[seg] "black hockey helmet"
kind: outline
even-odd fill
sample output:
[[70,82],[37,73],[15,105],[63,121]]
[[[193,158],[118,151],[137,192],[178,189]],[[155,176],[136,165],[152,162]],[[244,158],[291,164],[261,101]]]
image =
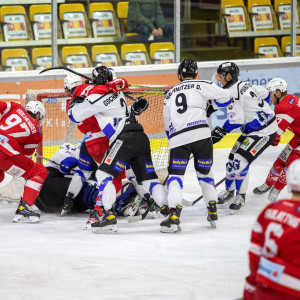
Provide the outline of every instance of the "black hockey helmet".
[[94,69],[92,73],[92,80],[94,85],[103,85],[108,82],[113,80],[113,75],[111,71],[105,66],[99,66]]
[[198,73],[198,69],[197,62],[193,60],[188,59],[184,59],[179,65],[177,75],[178,75],[178,79],[181,80],[186,77],[191,77],[195,78],[196,77]]
[[218,66],[217,72],[218,74],[222,74],[224,77],[225,78],[229,72],[230,75],[231,74],[233,80],[237,80],[239,75],[239,69],[237,65],[235,63],[231,62],[225,62]]

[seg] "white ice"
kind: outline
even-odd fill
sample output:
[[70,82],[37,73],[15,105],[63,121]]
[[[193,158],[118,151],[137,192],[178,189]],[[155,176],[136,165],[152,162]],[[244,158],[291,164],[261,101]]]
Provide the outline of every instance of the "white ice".
[[[202,200],[193,207],[184,207],[182,215],[182,232],[174,234],[163,234],[159,232],[159,224],[162,219],[147,219],[137,223],[129,224],[125,218],[118,220],[119,233],[112,235],[102,235],[82,230],[89,214],[85,213],[63,217],[53,214],[41,214],[40,224],[13,224],[12,220],[17,203],[0,202],[0,300],[84,300],[88,299],[145,300],[155,299],[190,300],[195,299],[204,300],[209,299],[218,300],[235,299],[242,296],[244,279],[248,272],[248,256],[249,240],[251,228],[258,214],[268,202],[265,195],[257,196],[252,193],[253,188],[263,183],[270,167],[283,146],[269,148],[250,168],[250,180],[245,207],[240,215],[230,215],[228,209],[219,210],[219,219],[216,229],[211,229],[206,220],[206,210]],[[185,197],[193,200],[202,193],[190,165],[185,180]],[[215,150],[214,167],[216,182],[225,176],[225,163],[230,149]],[[280,197],[290,195],[285,188]]]

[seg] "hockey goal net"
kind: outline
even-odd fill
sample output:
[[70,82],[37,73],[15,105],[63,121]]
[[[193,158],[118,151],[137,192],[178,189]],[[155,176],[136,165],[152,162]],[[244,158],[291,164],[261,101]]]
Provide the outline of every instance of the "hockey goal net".
[[[46,89],[44,90],[28,90],[26,96],[26,103],[33,100],[37,100],[44,103],[46,111],[46,118],[43,127],[43,141],[38,147],[37,154],[50,159],[65,141],[75,145],[81,142],[83,138],[83,134],[77,129],[76,124],[70,121],[66,112],[66,100],[69,98],[63,89]],[[164,182],[167,176],[168,150],[168,140],[165,133],[163,118],[163,105],[164,95],[168,88],[150,86],[152,87],[135,88],[131,88],[126,91],[125,95],[128,105],[131,105],[133,102],[132,98],[137,98],[142,96],[148,100],[149,106],[147,110],[141,114],[138,118],[150,140],[152,158],[155,169],[161,182]],[[21,198],[23,192],[24,182],[22,178],[18,179],[14,178],[9,183],[0,188],[0,199],[11,200],[17,200]],[[37,158],[37,162],[42,163],[47,162]]]

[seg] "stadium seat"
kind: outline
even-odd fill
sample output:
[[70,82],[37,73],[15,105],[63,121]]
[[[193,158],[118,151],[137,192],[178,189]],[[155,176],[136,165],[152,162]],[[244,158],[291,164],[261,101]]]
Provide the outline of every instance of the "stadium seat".
[[118,20],[115,13],[112,3],[108,2],[101,3],[91,3],[89,9],[89,17],[91,21],[91,25],[93,32],[93,37],[120,37],[120,32]]
[[169,42],[163,42],[161,43],[151,43],[149,48],[150,54],[150,56],[152,63],[157,64],[174,63],[175,58],[174,51],[174,47],[173,43]]
[[[51,5],[31,5],[29,8],[29,18],[32,24],[33,31],[35,40],[50,39],[51,39]],[[58,38],[61,38],[61,29],[60,24],[58,19]]]
[[[279,28],[280,30],[289,29],[290,29],[291,25],[291,0],[274,0],[274,8],[278,18],[278,22]],[[299,7],[297,2],[297,12],[296,17],[297,15],[297,22],[296,20],[297,26],[298,29],[299,27]]]
[[92,47],[92,59],[94,67],[102,65],[109,67],[117,66],[122,65],[117,49],[115,45],[98,45]]
[[247,31],[251,30],[251,28],[249,16],[243,0],[222,0],[222,14],[224,15],[225,19],[226,27],[228,32],[238,32]]
[[48,48],[33,48],[32,51],[32,60],[33,68],[36,70],[40,70],[51,67],[52,65],[52,56],[51,58],[52,51],[50,47],[46,47]]
[[32,68],[27,51],[26,49],[4,49],[1,54],[2,56],[2,64],[4,71],[22,71],[31,70]]
[[120,24],[121,32],[123,36],[137,36],[140,34],[134,33],[128,33],[127,26],[127,19],[129,2],[127,1],[122,1],[117,3],[117,14]]
[[85,46],[67,46],[62,48],[62,61],[64,65],[70,68],[82,68],[91,67],[91,64],[87,49]]
[[123,44],[121,47],[121,55],[122,61],[124,65],[141,65],[150,64],[150,61],[145,45],[140,43],[138,44]]
[[[284,56],[290,56],[291,54],[291,37],[289,36],[283,36],[281,40],[281,49]],[[296,39],[296,56],[300,56],[300,36],[297,36]]]
[[90,36],[90,30],[89,25],[83,4],[79,3],[77,4],[61,4],[59,7],[59,17],[62,23],[64,38],[85,38]]
[[5,41],[30,40],[32,39],[31,29],[25,10],[24,6],[2,6],[0,9],[0,19],[3,25],[3,32]]
[[278,30],[277,25],[276,16],[270,0],[248,0],[248,11],[251,17],[253,29],[254,31],[271,30]]
[[255,38],[254,41],[254,48],[255,56],[259,58],[269,58],[282,57],[282,53],[279,46],[277,39],[274,37],[266,37],[262,38]]

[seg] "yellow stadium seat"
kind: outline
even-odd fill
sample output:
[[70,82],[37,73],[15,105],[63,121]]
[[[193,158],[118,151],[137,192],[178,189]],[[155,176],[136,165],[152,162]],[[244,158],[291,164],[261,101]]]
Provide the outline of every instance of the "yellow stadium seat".
[[62,23],[63,33],[65,38],[85,38],[90,36],[90,29],[85,10],[83,4],[80,3],[76,4],[61,4],[59,7],[59,17]]
[[174,63],[175,59],[174,50],[174,44],[170,42],[162,42],[160,43],[151,43],[149,49],[150,53],[150,57],[152,61],[152,63],[157,64]]
[[[274,0],[274,8],[276,13],[278,17],[278,21],[279,29],[282,30],[286,29],[290,29],[291,25],[291,0]],[[297,23],[297,28],[299,28],[299,7],[297,2],[297,12],[296,16],[297,18],[296,25]]]
[[91,62],[88,53],[87,48],[84,46],[67,46],[62,48],[62,61],[64,65],[69,67],[72,68],[82,68],[91,67]]
[[[47,5],[31,5],[29,8],[29,18],[32,23],[32,26],[35,40],[50,39],[51,39],[51,5],[45,4]],[[61,29],[60,24],[58,19],[58,38],[62,37],[61,33]]]
[[98,45],[92,47],[92,59],[94,67],[102,65],[109,67],[112,67],[122,65],[117,49],[115,45]]
[[32,39],[31,29],[25,10],[24,6],[2,6],[0,9],[0,19],[3,24],[3,32],[5,41],[30,40]]
[[4,71],[22,71],[31,70],[32,68],[27,51],[26,49],[4,49],[2,52],[2,64]]
[[46,47],[48,48],[33,48],[32,51],[32,60],[33,68],[36,70],[40,70],[51,67],[52,65],[52,55],[51,57],[52,51],[50,47]]
[[121,31],[123,35],[128,36],[137,36],[140,34],[134,33],[128,33],[127,26],[127,19],[129,2],[127,1],[122,1],[117,3],[117,15],[120,22]]
[[119,24],[113,7],[112,3],[108,2],[101,3],[91,3],[89,10],[89,17],[90,19],[94,37],[119,37],[120,33]]
[[269,58],[282,57],[282,53],[279,46],[277,39],[274,37],[266,37],[262,38],[255,38],[254,41],[254,50],[256,57],[261,58]]
[[123,44],[121,47],[121,57],[124,65],[141,65],[150,64],[150,61],[145,45],[140,43],[138,44]]
[[251,16],[252,25],[254,31],[273,30],[278,30],[277,25],[276,16],[270,0],[248,0],[248,11]]
[[[281,49],[284,56],[290,56],[291,54],[291,37],[289,36],[283,36],[281,40]],[[296,56],[300,56],[300,36],[297,36],[296,39]]]
[[224,16],[227,29],[228,32],[240,32],[247,31],[251,30],[251,28],[249,16],[243,0],[222,0],[222,13]]

